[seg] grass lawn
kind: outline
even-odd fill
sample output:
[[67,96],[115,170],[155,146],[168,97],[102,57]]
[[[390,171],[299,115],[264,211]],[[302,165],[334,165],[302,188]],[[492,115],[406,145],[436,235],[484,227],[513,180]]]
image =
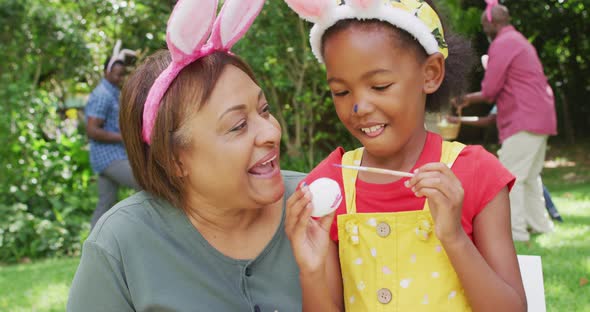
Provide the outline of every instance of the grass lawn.
[[[548,153],[552,161],[548,162],[543,174],[544,181],[550,192],[560,213],[564,219],[563,223],[556,222],[556,229],[554,233],[534,236],[530,243],[516,243],[516,247],[519,254],[540,255],[542,259],[547,311],[584,311],[590,312],[590,264],[590,158],[587,153],[590,149],[590,145],[586,144],[571,150],[561,151],[554,148]],[[560,157],[550,155],[559,153]]]
[[558,197],[556,204],[565,220],[564,224],[558,224],[555,233],[548,235],[539,235],[533,238],[529,244],[516,242],[518,254],[533,255],[541,255],[544,274],[544,284],[546,297],[547,311],[590,311],[590,285],[586,284],[590,277],[590,197],[583,201]]
[[[544,171],[544,182],[550,191],[565,223],[556,223],[556,230],[553,234],[533,236],[530,243],[516,243],[518,254],[529,255],[540,255],[542,259],[547,311],[590,312],[590,245],[590,158],[587,153],[590,149],[590,144],[580,144],[574,148],[562,149],[553,146],[548,155],[548,167]],[[0,311],[64,311],[70,284],[78,264],[78,258],[65,258],[36,261],[32,263],[7,266],[0,266]]]
[[79,261],[77,258],[65,258],[63,259],[51,259],[39,261],[28,264],[21,264],[9,266],[0,266],[0,311],[33,311],[37,312],[46,311],[64,311],[70,285]]

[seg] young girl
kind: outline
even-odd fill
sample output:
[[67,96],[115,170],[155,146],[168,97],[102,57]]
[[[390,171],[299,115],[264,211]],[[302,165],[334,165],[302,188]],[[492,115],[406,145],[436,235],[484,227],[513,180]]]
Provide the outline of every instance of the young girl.
[[[286,229],[299,266],[305,310],[387,311],[526,311],[526,300],[511,234],[508,192],[515,179],[491,154],[480,147],[442,141],[441,137],[424,129],[424,109],[433,109],[448,100],[456,83],[464,78],[459,69],[468,63],[460,44],[444,36],[442,24],[430,1],[418,0],[346,0],[346,4],[336,5],[333,0],[285,0],[299,15],[315,23],[311,33],[312,50],[319,61],[325,63],[328,83],[333,95],[336,114],[349,131],[364,147],[346,153],[339,147],[313,170],[297,192],[289,199]],[[345,198],[335,213],[337,219],[332,223],[333,215],[318,219],[310,219],[312,207],[308,185],[320,176],[338,180]],[[406,178],[338,168],[334,164],[367,166],[411,172],[414,177]]]

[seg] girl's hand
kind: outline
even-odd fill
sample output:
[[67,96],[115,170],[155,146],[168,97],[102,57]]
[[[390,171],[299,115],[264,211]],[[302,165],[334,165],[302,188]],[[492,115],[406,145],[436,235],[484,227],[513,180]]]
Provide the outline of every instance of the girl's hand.
[[308,186],[304,183],[287,201],[285,228],[286,233],[290,241],[298,265],[302,274],[313,274],[317,273],[321,274],[325,274],[325,266],[330,240],[329,233],[334,214],[332,213],[319,219],[312,219],[311,214],[313,209],[311,201],[312,195],[308,188]]
[[462,238],[465,234],[461,224],[462,210],[462,204],[464,196],[464,191],[461,183],[448,166],[443,163],[429,163],[416,170],[414,177],[405,182],[406,187],[411,188],[415,195],[419,197],[425,196],[427,198],[432,216],[435,224],[435,233],[439,239],[444,244],[456,241]]

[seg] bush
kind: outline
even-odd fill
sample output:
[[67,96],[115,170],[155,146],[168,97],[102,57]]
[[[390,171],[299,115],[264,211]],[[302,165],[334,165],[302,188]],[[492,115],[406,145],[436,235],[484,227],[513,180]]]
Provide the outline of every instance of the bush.
[[92,175],[89,164],[85,134],[79,131],[77,119],[63,119],[57,112],[56,105],[57,99],[49,93],[43,91],[27,92],[24,86],[13,84],[4,92],[0,92],[0,96],[12,102],[11,108],[22,107],[25,111],[14,109],[2,115],[12,117],[8,120],[2,117],[1,122],[8,132],[0,152],[1,165],[0,170],[0,203],[0,262],[15,262],[26,256],[33,258],[77,253],[89,229],[88,221],[94,207],[95,197],[93,187],[89,187]]
[[26,257],[38,258],[43,256],[73,254],[80,250],[80,245],[79,238],[74,235],[76,233],[67,229],[73,223],[60,222],[56,220],[52,220],[34,215],[26,205],[21,203],[17,203],[10,206],[0,205],[0,259],[7,262],[14,262]]

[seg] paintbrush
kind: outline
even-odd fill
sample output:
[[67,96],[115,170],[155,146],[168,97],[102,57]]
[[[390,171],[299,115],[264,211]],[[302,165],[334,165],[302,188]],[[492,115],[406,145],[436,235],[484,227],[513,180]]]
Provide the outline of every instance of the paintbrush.
[[386,169],[377,168],[371,167],[359,166],[345,165],[337,164],[333,164],[334,166],[342,168],[356,170],[369,172],[374,173],[384,174],[403,177],[408,177],[410,178],[414,176],[414,174],[407,172],[398,171]]

